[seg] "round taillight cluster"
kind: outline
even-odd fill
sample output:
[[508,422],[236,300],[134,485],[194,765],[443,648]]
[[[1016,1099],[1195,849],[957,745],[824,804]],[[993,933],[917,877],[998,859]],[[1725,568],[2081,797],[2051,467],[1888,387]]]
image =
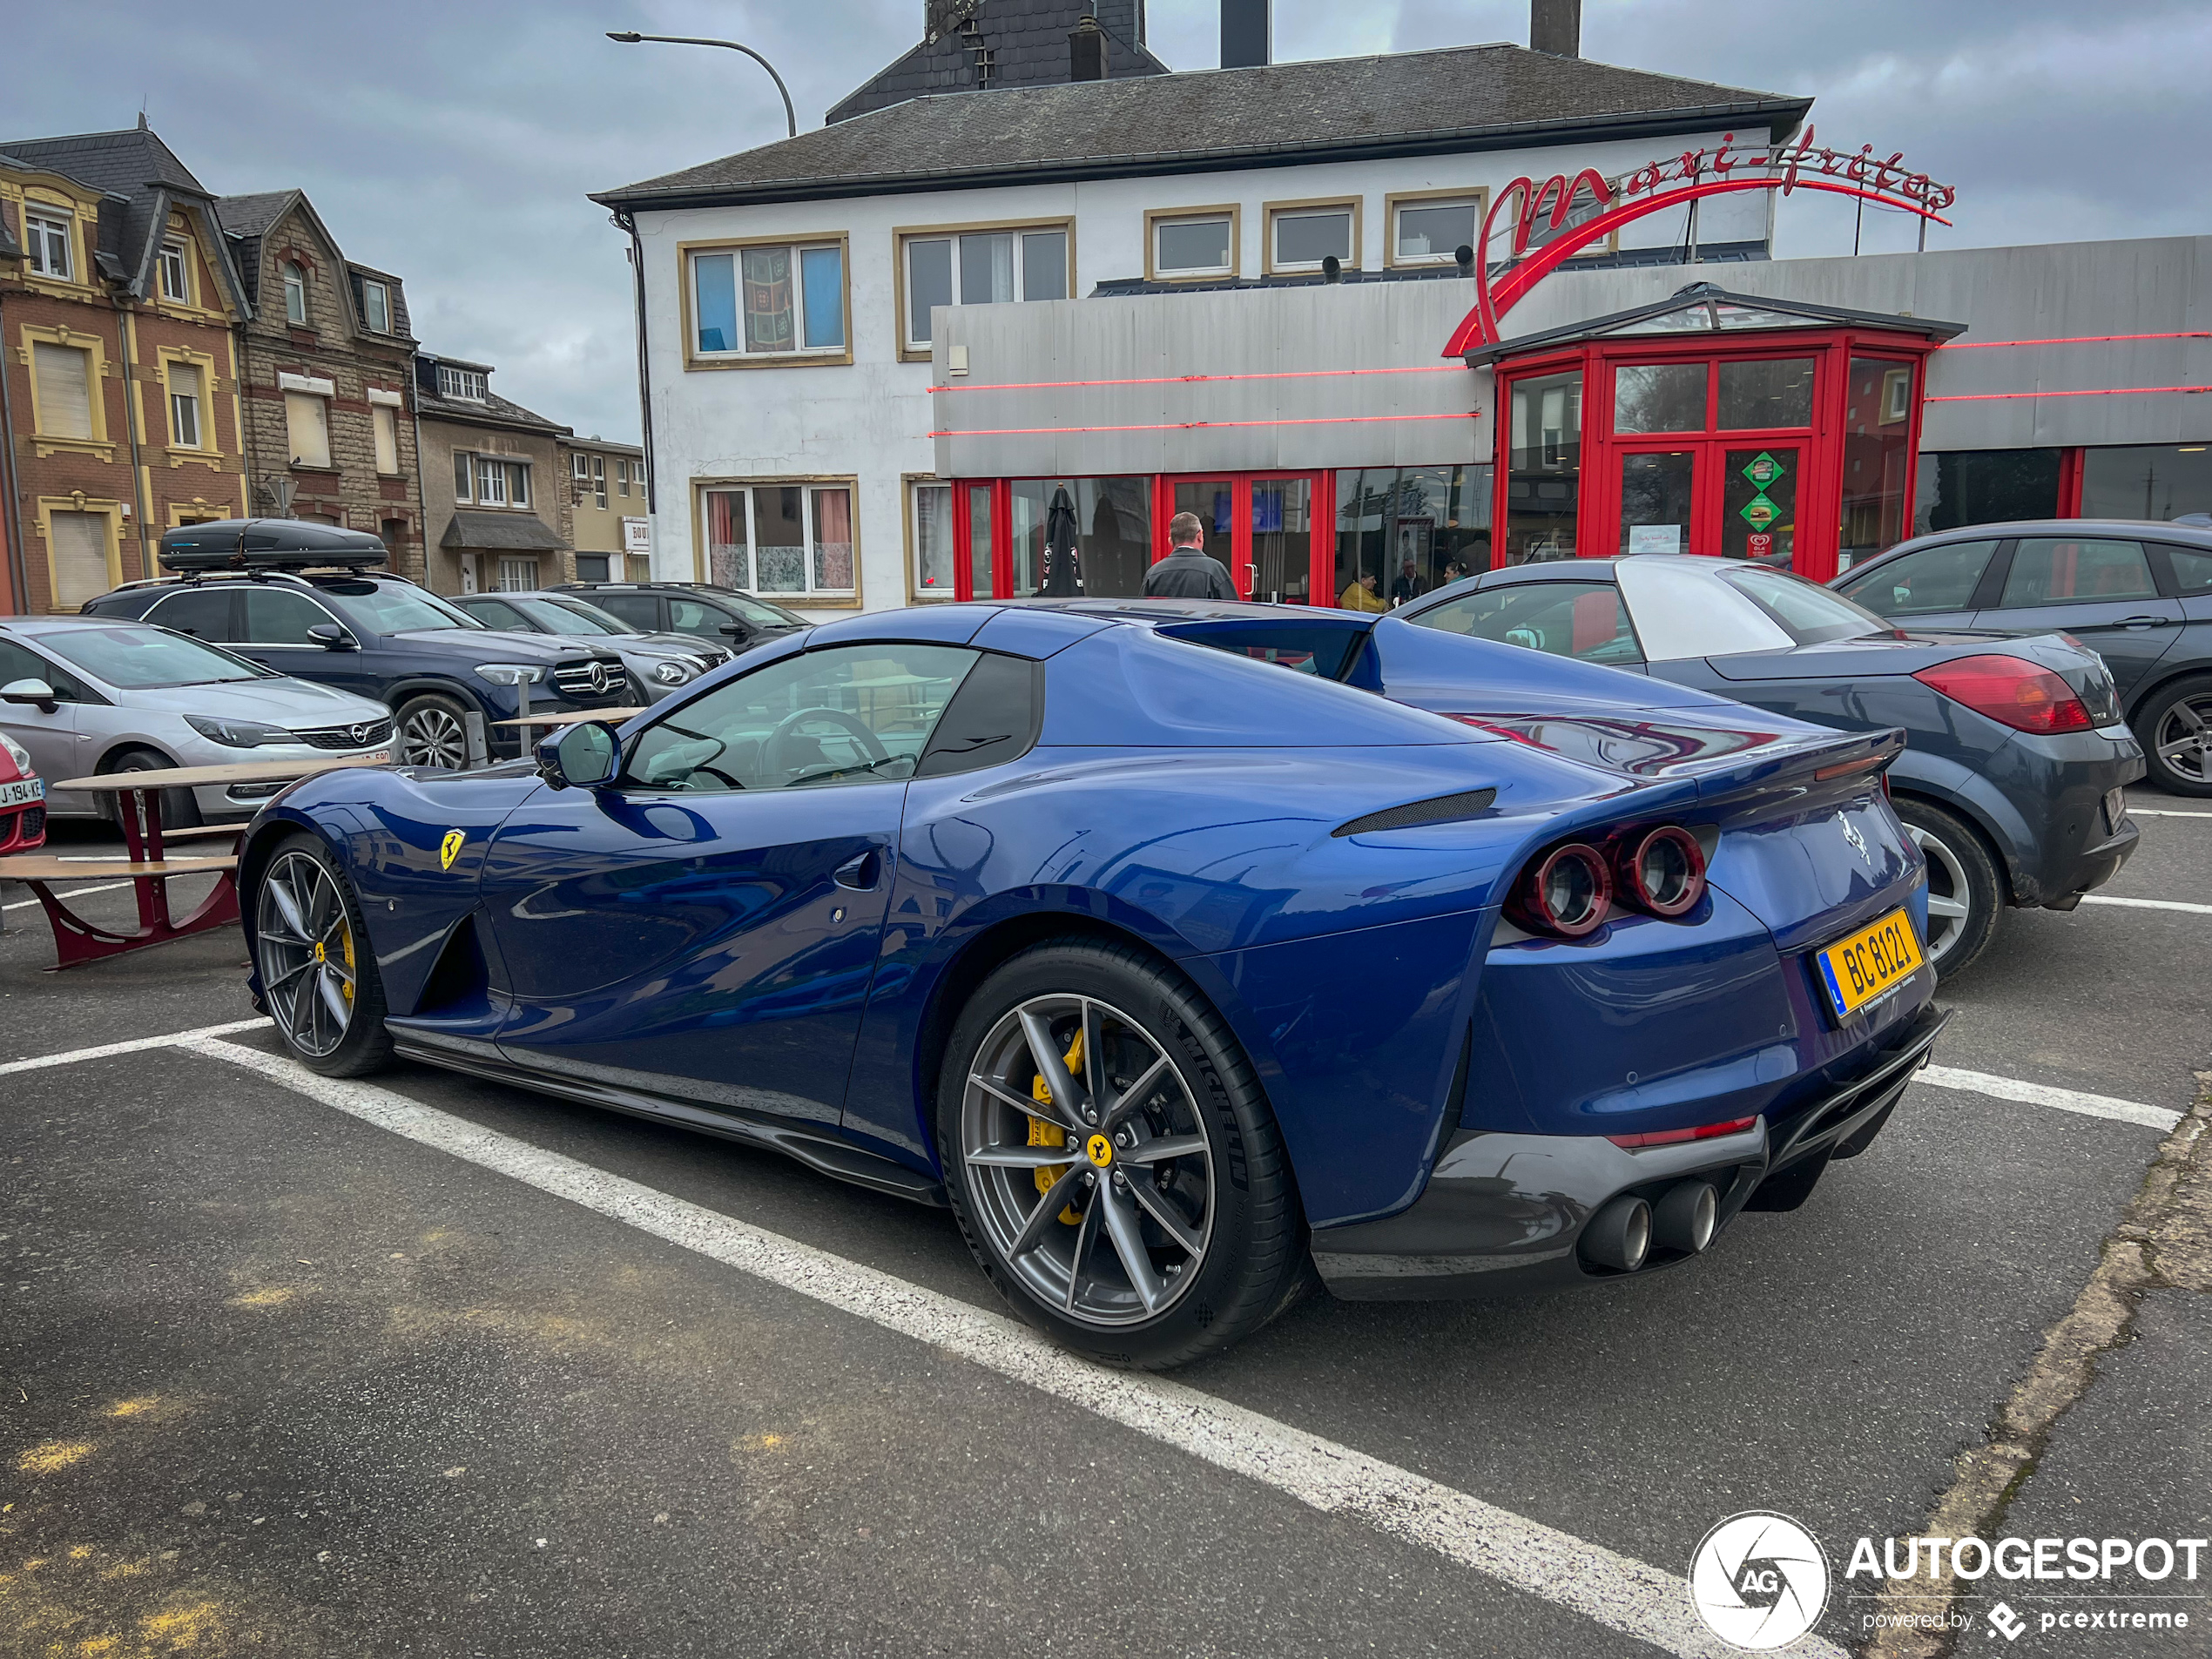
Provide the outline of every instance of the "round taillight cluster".
[[1682,918],[1696,908],[1707,889],[1703,851],[1691,833],[1674,825],[1624,832],[1602,844],[1568,842],[1547,850],[1530,864],[1515,883],[1504,907],[1509,919],[1529,932],[1575,940],[1593,933],[1608,919],[1615,905],[1667,920]]

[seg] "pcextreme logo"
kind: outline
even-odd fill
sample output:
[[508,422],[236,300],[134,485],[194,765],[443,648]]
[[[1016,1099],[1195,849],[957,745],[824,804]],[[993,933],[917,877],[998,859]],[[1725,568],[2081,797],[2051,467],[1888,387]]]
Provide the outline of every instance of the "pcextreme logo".
[[1776,1513],[1752,1511],[1731,1516],[1708,1532],[1693,1557],[1689,1582],[1691,1602],[1703,1622],[1723,1642],[1750,1652],[1784,1648],[1812,1628],[1826,1607],[1830,1585],[1829,1565],[1818,1542],[1798,1522]]

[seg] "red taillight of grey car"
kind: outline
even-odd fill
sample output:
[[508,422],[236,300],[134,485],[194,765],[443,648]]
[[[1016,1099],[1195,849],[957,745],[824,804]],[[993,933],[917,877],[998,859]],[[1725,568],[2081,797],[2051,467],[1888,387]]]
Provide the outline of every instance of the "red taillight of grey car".
[[1706,870],[1702,849],[1692,833],[1675,825],[1628,830],[1598,843],[1568,842],[1549,849],[1533,860],[1516,881],[1504,907],[1508,919],[1529,932],[1561,939],[1581,939],[1602,925],[1617,907],[1634,910],[1667,920],[1679,919],[1694,910],[1706,892]]
[[1943,695],[2014,730],[2038,734],[2054,734],[2093,729],[2094,722],[2084,703],[2059,674],[2022,658],[2003,654],[1983,654],[1948,662],[1919,671],[1912,677]]

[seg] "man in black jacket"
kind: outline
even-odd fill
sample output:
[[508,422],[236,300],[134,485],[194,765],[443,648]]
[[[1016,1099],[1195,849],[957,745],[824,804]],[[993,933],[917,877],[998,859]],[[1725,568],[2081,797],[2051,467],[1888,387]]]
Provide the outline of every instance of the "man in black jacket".
[[1170,555],[1150,567],[1143,582],[1144,597],[1233,600],[1239,598],[1226,566],[1203,551],[1204,525],[1196,514],[1182,511],[1170,519],[1169,529],[1171,549]]

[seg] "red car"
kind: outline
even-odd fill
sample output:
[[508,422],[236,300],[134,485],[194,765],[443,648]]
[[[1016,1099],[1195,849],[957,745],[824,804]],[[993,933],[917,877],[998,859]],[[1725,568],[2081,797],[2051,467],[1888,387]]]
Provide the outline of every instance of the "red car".
[[42,846],[45,834],[44,783],[34,772],[28,752],[3,733],[0,733],[0,855],[28,852]]

